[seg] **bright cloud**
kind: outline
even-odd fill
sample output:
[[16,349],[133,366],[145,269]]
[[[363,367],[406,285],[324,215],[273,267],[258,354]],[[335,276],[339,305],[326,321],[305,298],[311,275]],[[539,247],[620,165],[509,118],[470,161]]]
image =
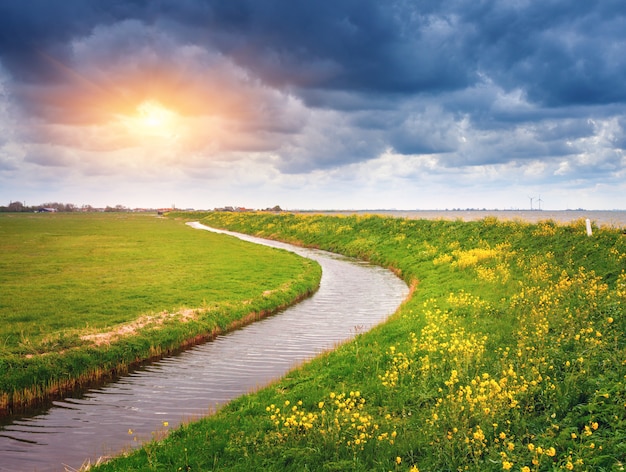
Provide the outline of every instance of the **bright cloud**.
[[165,206],[178,199],[180,206],[209,208],[231,204],[258,207],[279,204],[288,208],[364,208],[527,207],[528,194],[542,194],[547,207],[626,208],[623,179],[626,173],[626,62],[622,53],[626,44],[626,13],[619,2],[574,5],[563,0],[542,4],[534,2],[358,2],[258,2],[235,0],[227,3],[195,0],[177,3],[160,0],[148,3],[67,0],[61,4],[26,5],[16,0],[6,0],[0,7],[0,205],[14,199],[137,206]]

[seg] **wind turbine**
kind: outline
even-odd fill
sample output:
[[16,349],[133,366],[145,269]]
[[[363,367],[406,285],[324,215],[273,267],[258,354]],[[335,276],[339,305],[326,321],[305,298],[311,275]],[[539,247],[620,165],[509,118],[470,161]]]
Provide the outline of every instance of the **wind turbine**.
[[538,203],[538,210],[541,210],[541,202],[543,201],[539,195],[538,201],[537,199]]
[[528,198],[530,199],[530,210],[533,210],[533,201],[534,197],[529,196]]

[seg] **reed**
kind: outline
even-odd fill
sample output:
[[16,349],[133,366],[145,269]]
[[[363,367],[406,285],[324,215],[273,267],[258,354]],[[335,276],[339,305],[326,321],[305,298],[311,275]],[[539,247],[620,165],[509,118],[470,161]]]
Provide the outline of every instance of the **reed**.
[[594,228],[593,237],[587,237],[584,221],[562,226],[551,221],[530,224],[486,219],[475,222],[410,220],[372,216],[331,217],[311,215],[225,214],[217,213],[205,217],[205,224],[327,249],[367,259],[394,269],[408,282],[418,282],[410,298],[388,322],[296,369],[271,386],[235,400],[214,415],[178,428],[167,438],[103,465],[98,470],[406,470],[413,471],[452,470],[485,471],[622,470],[626,455],[626,340],[623,335],[626,328],[626,239],[620,229]]

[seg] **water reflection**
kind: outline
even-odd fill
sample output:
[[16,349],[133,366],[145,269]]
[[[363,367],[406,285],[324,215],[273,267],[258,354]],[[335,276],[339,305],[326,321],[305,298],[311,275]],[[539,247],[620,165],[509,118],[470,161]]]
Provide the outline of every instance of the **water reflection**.
[[98,457],[134,447],[163,430],[174,427],[180,422],[204,415],[217,406],[233,398],[256,389],[283,375],[294,366],[380,322],[395,311],[408,292],[407,286],[389,271],[321,251],[299,248],[276,242],[261,240],[242,235],[242,239],[288,249],[320,262],[323,274],[319,291],[313,296],[275,316],[260,321],[239,330],[137,370],[113,383],[89,391],[80,398],[67,398],[40,415],[18,419],[0,429],[0,471],[58,471],[78,469],[87,458],[94,462]]

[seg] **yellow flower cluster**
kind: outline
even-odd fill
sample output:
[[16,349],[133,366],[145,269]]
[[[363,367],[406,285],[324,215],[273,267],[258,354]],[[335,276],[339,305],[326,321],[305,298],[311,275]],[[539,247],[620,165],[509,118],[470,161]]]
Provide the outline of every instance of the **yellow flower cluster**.
[[391,364],[384,374],[379,376],[384,386],[389,387],[395,387],[398,383],[403,375],[408,372],[413,361],[407,355],[402,352],[396,352],[395,346],[392,346],[388,349],[388,353],[391,358]]
[[335,233],[339,235],[343,233],[349,233],[354,229],[349,225],[340,225],[335,229]]
[[311,222],[305,217],[301,222],[294,224],[289,227],[289,230],[294,233],[314,234],[318,234],[322,229],[320,222]]
[[[375,423],[372,416],[363,410],[367,401],[361,395],[359,391],[352,391],[348,394],[342,393],[338,394],[332,393],[330,395],[329,409],[328,414],[324,416],[322,428],[325,428],[331,438],[332,436],[337,443],[343,443],[347,446],[362,449],[367,442],[376,436],[379,429],[379,424]],[[391,434],[395,439],[395,431]]]
[[616,294],[618,298],[626,302],[626,272],[622,271],[622,272],[618,277],[616,284]]
[[[434,298],[425,302],[420,313],[409,312],[409,321],[420,317],[425,323],[418,336],[413,333],[406,344],[398,343],[387,351],[387,370],[380,376],[383,386],[399,390],[404,388],[425,389],[440,382],[432,407],[424,419],[424,434],[430,438],[430,442],[445,458],[458,457],[458,464],[467,464],[468,457],[478,470],[487,462],[498,462],[503,470],[537,471],[546,469],[584,470],[594,452],[602,449],[601,438],[592,439],[601,428],[598,421],[593,419],[564,443],[559,431],[570,430],[572,423],[558,423],[567,417],[568,396],[577,391],[578,383],[595,366],[613,366],[622,369],[621,379],[626,378],[626,359],[620,333],[616,327],[617,316],[624,311],[621,304],[626,297],[626,273],[622,272],[617,278],[614,291],[592,271],[583,268],[570,272],[553,270],[554,254],[515,259],[519,269],[528,276],[519,283],[517,292],[502,301],[499,310],[516,312],[513,344],[497,349],[498,361],[487,363],[486,348],[488,337],[477,331],[468,331],[467,316],[491,309],[490,303],[464,290],[448,294],[444,310]],[[460,267],[478,263],[497,256],[494,250],[454,251],[447,261]],[[547,417],[545,429],[532,434],[519,425],[520,419],[540,412]],[[610,400],[608,393],[597,391],[590,401],[600,405]],[[621,414],[613,416],[615,421],[626,421],[626,400],[623,395]],[[503,262],[509,256],[498,254]]]
[[458,291],[450,293],[447,298],[447,302],[449,303],[452,308],[463,308],[467,307],[472,308],[478,310],[487,310],[490,306],[488,302],[463,290]]
[[443,367],[447,365],[460,363],[464,364],[475,359],[481,358],[485,350],[485,343],[486,337],[468,332],[454,316],[448,312],[444,312],[435,306],[435,301],[431,299],[424,304],[424,314],[427,324],[422,330],[417,347],[417,351],[428,354],[432,365],[435,358],[438,366]]
[[533,237],[551,237],[555,235],[557,231],[557,224],[553,221],[542,221],[537,223],[536,228],[532,233]]
[[502,244],[498,245],[494,248],[489,247],[485,242],[481,242],[483,247],[472,248],[467,250],[462,250],[455,247],[451,247],[452,253],[443,253],[433,259],[433,264],[438,265],[448,264],[459,269],[473,268],[478,278],[483,281],[505,283],[510,279],[510,268],[507,259],[513,255],[508,244]]
[[361,395],[360,391],[351,391],[347,394],[331,392],[327,401],[319,401],[314,411],[308,411],[302,407],[302,400],[293,405],[287,399],[280,408],[274,404],[265,407],[270,419],[277,429],[277,436],[279,440],[284,441],[290,438],[315,435],[319,439],[333,446],[345,446],[355,450],[362,450],[367,443],[374,438],[379,442],[385,442],[393,444],[397,435],[396,431],[382,432],[372,416],[365,411],[366,400]]
[[282,426],[284,431],[296,432],[301,433],[306,431],[312,429],[318,418],[317,413],[308,412],[302,409],[302,400],[292,406],[289,400],[286,400],[282,408],[272,404],[265,409],[270,414],[270,418],[275,426]]
[[508,265],[505,263],[498,263],[495,267],[491,267],[477,266],[475,269],[477,277],[481,280],[492,283],[496,283],[496,282],[504,284],[510,279],[510,271]]
[[507,249],[506,245],[500,245],[495,248],[491,248],[487,247],[483,248],[475,248],[464,251],[459,250],[452,253],[456,260],[453,264],[454,265],[459,268],[464,268],[474,266],[484,261],[498,259],[502,252]]

